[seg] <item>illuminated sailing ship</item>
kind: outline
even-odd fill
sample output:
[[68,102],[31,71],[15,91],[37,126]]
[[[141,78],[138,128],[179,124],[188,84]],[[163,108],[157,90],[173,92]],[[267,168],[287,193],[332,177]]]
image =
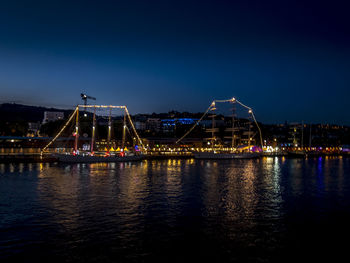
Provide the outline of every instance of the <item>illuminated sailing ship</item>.
[[[217,147],[216,142],[215,132],[218,132],[218,128],[215,127],[215,113],[216,108],[215,101],[211,104],[209,111],[211,111],[211,115],[209,116],[212,120],[212,124],[211,128],[206,130],[206,131],[211,133],[211,137],[207,144],[212,146],[209,151],[194,153],[194,157],[197,159],[238,159],[257,158],[261,156],[261,152],[253,152],[251,144],[253,135],[251,128],[251,120],[248,121],[248,131],[241,131],[241,127],[235,125],[236,121],[235,114],[235,103],[237,102],[247,108],[248,108],[248,112],[253,118],[255,120],[252,109],[239,102],[234,98],[228,101],[232,104],[232,127],[224,129],[226,130],[224,131],[232,133],[230,137],[224,137],[231,139],[231,147],[229,148]],[[245,142],[247,146],[242,148],[237,147],[237,141]],[[237,132],[241,132],[243,136],[237,136]],[[246,135],[246,138],[241,138]],[[257,125],[257,126],[259,130],[259,126]]]

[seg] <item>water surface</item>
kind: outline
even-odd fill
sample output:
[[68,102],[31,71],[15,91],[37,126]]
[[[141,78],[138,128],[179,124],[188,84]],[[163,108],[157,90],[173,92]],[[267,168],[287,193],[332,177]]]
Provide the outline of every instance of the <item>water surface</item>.
[[350,158],[287,159],[274,157],[255,160],[223,160],[217,161],[185,160],[146,161],[133,163],[67,164],[0,164],[0,261],[43,262],[51,261],[66,262],[142,262],[159,260],[176,262],[209,260],[217,262],[237,261],[242,262],[272,262],[329,259],[336,260],[347,254],[349,234],[350,210]]

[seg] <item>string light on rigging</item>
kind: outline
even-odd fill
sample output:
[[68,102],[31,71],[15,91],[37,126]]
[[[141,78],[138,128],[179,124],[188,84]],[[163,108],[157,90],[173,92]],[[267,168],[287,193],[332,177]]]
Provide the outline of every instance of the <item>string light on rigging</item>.
[[216,110],[216,103],[227,103],[225,102],[237,103],[243,107],[247,109],[248,109],[248,113],[252,115],[251,116],[254,121],[259,132],[260,137],[260,141],[261,147],[263,150],[262,135],[261,130],[259,125],[251,108],[244,104],[235,98],[233,96],[231,99],[221,100],[215,100],[211,103],[209,107],[199,120],[180,138],[176,141],[176,144],[183,140],[202,120],[208,113],[208,112]]
[[[127,130],[130,134],[128,127],[125,122],[127,119],[134,133],[133,140],[138,142],[142,149],[138,148],[137,152],[145,151],[146,149],[143,144],[141,139],[138,134],[136,130],[126,106],[101,105],[77,105],[74,111],[70,116],[65,124],[53,139],[43,148],[41,152],[41,156],[56,140],[73,120],[74,116],[76,120],[75,127],[73,133],[74,138],[75,136],[74,151],[71,153],[74,155],[79,155],[78,144],[80,130],[79,119],[79,108],[84,108],[85,111],[87,108],[91,108],[94,110],[92,128],[91,145],[89,149],[91,152],[87,155],[94,156],[96,151],[93,151],[94,140],[96,127],[96,109],[109,109],[109,118],[111,118],[111,109],[123,109],[125,114],[123,127],[125,132]],[[122,140],[122,150],[120,150],[123,157],[128,150],[125,146],[124,139],[125,141],[125,133]],[[105,148],[105,156],[112,156],[110,151],[114,151],[112,146],[110,149]],[[112,126],[111,119],[108,124],[109,142],[110,141],[110,137]],[[83,148],[84,151],[88,150]]]

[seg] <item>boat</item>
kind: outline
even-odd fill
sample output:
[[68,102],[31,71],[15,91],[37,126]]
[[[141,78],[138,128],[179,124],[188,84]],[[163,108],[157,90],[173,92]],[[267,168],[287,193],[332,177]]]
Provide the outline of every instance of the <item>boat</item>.
[[[224,137],[231,139],[231,146],[232,150],[226,150],[226,151],[219,149],[209,151],[201,152],[194,152],[194,158],[197,159],[247,159],[258,158],[262,156],[261,152],[252,151],[251,140],[252,133],[251,128],[251,123],[252,122],[248,121],[248,125],[249,129],[245,132],[243,134],[247,136],[247,145],[242,145],[237,147],[236,142],[238,138],[234,133],[242,129],[236,125],[235,126],[236,118],[235,120],[236,112],[235,106],[236,100],[234,99],[231,100],[232,106],[232,127],[224,129],[227,132],[231,132],[230,136]],[[207,132],[211,133],[211,137],[208,141],[208,145],[216,146],[215,145],[216,138],[214,133],[219,131],[219,129],[215,127],[215,118],[216,116],[215,111],[216,109],[214,101],[210,109],[211,113],[210,117],[212,120],[212,125],[210,129],[206,129],[206,133]],[[252,114],[250,107],[248,113]],[[233,150],[234,147],[237,150]]]
[[236,153],[229,153],[211,152],[203,152],[199,153],[194,153],[194,158],[197,159],[250,159],[257,158],[261,157],[261,153],[256,152]]
[[[131,152],[126,146],[125,140],[126,136],[126,130],[130,132],[127,126],[127,119],[128,119],[136,137],[143,148],[142,142],[133,124],[127,109],[126,106],[100,105],[88,105],[78,105],[75,110],[70,116],[65,124],[52,140],[41,150],[41,157],[51,144],[55,141],[74,118],[75,116],[75,131],[73,134],[74,138],[74,147],[72,153],[58,153],[51,155],[54,158],[60,162],[71,163],[87,163],[110,162],[122,162],[139,161],[145,158],[138,146],[133,144],[134,149]],[[96,109],[109,109],[108,121],[107,142],[105,149],[98,149],[94,151],[96,144],[95,140],[97,119]],[[79,118],[79,108],[93,108],[91,134],[90,144],[84,144],[79,146],[80,129]],[[122,132],[122,142],[115,151],[116,144],[112,145],[111,139],[113,123],[112,116],[112,109],[123,109],[124,111],[123,127]],[[87,97],[86,95],[82,94],[83,99]],[[86,113],[84,113],[84,117],[87,117]],[[83,133],[84,138],[86,137]]]
[[144,155],[140,154],[141,155],[124,155],[126,156],[114,155],[107,156],[101,155],[96,155],[82,154],[78,155],[68,154],[55,154],[55,156],[59,162],[70,163],[87,163],[108,162],[122,162],[139,161],[144,159]]

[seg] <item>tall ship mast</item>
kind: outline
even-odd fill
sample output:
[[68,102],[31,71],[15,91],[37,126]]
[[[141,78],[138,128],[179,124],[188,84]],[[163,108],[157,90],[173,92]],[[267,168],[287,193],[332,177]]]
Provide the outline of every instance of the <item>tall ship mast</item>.
[[231,127],[225,129],[225,132],[230,133],[230,136],[225,136],[224,138],[232,140],[231,141],[231,151],[233,152],[236,146],[238,145],[237,140],[239,137],[237,134],[237,133],[240,129],[236,123],[236,100],[232,100],[230,103],[232,104],[232,108],[231,109],[232,113],[231,117],[232,117],[231,123]]
[[219,129],[215,127],[215,120],[216,116],[215,112],[216,108],[215,103],[214,101],[212,104],[211,110],[210,108],[211,115],[207,116],[212,120],[211,128],[207,129],[206,128],[206,132],[211,133],[211,136],[208,141],[209,142],[211,147],[210,148],[214,149],[216,142],[216,140],[215,133],[218,132]]

